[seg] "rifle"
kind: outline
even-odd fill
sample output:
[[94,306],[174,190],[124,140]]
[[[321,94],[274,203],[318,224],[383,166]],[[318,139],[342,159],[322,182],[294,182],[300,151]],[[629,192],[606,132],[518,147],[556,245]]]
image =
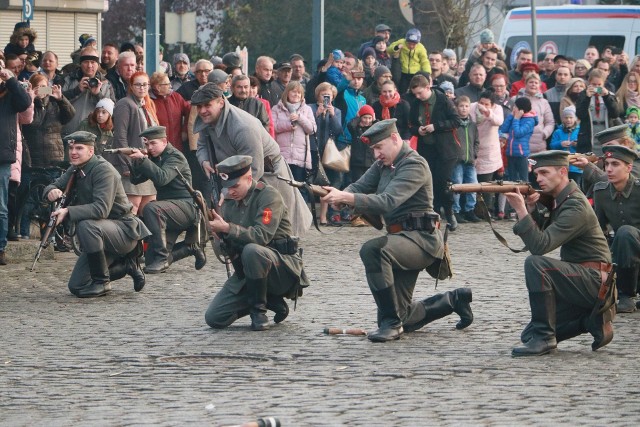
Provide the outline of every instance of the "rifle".
[[[297,181],[281,176],[277,176],[277,178],[296,188],[305,188],[311,193],[316,196],[322,197],[328,194],[329,191],[320,186]],[[363,219],[375,228],[381,231],[384,227],[381,217],[379,215],[361,214],[362,219]]]
[[586,158],[589,162],[594,163],[595,163],[602,158],[598,156],[591,152],[587,152],[589,153],[579,153],[569,154],[568,158],[570,162],[573,159],[582,158]]
[[450,184],[448,190],[453,193],[498,193],[519,192],[524,196],[536,193],[541,195],[539,202],[548,208],[553,207],[553,199],[550,195],[544,194],[539,190],[532,187],[530,183],[526,182],[492,181],[494,182],[489,182],[462,184]]
[[[49,239],[52,232],[56,225],[57,217],[52,214],[42,235],[41,240],[33,261],[30,271],[32,272],[35,270],[35,266],[41,256],[42,250],[48,247],[50,243]],[[67,206],[69,202],[69,195],[75,181],[76,171],[78,170],[74,170],[71,175],[62,195],[53,208],[52,213]]]
[[[183,183],[190,194],[204,218],[208,220],[213,220],[213,216],[208,209],[202,193],[199,191],[194,189],[178,168],[174,166],[174,168],[179,178]],[[220,248],[216,246],[212,235],[211,241],[212,247],[219,261],[225,264],[228,279],[231,275],[229,264],[229,256],[222,254]],[[198,230],[198,235],[200,238],[200,230]],[[198,221],[198,227],[201,225]]]
[[123,147],[121,148],[107,148],[103,149],[103,153],[107,153],[118,154],[128,155],[132,154],[137,151],[139,151],[146,155],[148,150],[144,149],[140,149],[131,147]]

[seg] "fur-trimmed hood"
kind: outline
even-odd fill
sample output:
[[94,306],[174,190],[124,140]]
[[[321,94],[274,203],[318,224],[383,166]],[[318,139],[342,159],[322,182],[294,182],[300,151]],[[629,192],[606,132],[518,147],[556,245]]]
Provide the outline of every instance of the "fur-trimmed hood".
[[17,44],[18,41],[22,36],[27,35],[30,41],[30,44],[33,44],[37,38],[37,33],[35,29],[28,27],[22,27],[14,31],[10,38],[10,43]]

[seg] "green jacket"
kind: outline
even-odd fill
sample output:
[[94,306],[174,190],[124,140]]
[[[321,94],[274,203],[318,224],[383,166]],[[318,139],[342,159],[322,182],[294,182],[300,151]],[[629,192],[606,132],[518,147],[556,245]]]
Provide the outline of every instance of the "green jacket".
[[[388,167],[377,161],[372,165],[358,181],[348,186],[345,191],[353,193],[355,198],[354,213],[364,213],[378,215],[382,215],[386,224],[396,223],[410,213],[428,212],[433,214],[433,186],[431,172],[425,159],[412,149],[404,142],[400,152],[394,162],[392,167]],[[403,231],[399,234],[404,235],[412,240],[426,252],[436,258],[443,258],[444,248],[440,231],[432,233],[420,231]]]
[[157,201],[169,200],[186,199],[193,199],[182,181],[179,177],[175,169],[176,167],[188,181],[190,185],[192,181],[191,172],[188,163],[184,155],[169,143],[160,156],[134,160],[130,166],[131,172],[131,184],[139,184],[148,180],[152,181],[157,191]]
[[[120,175],[110,163],[101,157],[94,155],[89,161],[79,168],[72,189],[72,202],[68,209],[68,219],[75,224],[84,220],[98,220],[105,219],[121,221],[126,234],[132,239],[139,240],[150,235],[149,231],[139,219],[131,213],[133,208],[126,195],[123,188]],[[64,190],[71,176],[77,168],[72,166],[52,184],[46,187],[44,191],[44,199],[53,188]]]
[[631,176],[622,192],[618,193],[610,182],[597,182],[594,186],[594,202],[595,212],[601,227],[604,231],[609,224],[615,232],[623,225],[630,225],[640,229],[640,179]]
[[[543,255],[561,246],[560,257],[562,261],[577,263],[592,261],[611,263],[611,255],[604,235],[599,225],[595,214],[587,199],[574,182],[570,181],[554,201],[555,207],[550,214],[547,210],[535,211],[518,221],[513,228],[514,233],[520,237],[533,255]],[[544,227],[545,222],[549,222],[548,226]]]
[[[230,252],[241,253],[244,246],[251,243],[266,246],[273,240],[282,239],[292,236],[292,231],[287,209],[279,192],[273,187],[265,183],[254,181],[246,197],[240,201],[228,199],[222,204],[222,216],[230,225],[229,233],[224,235],[225,242]],[[302,259],[299,254],[289,255],[278,254],[283,264],[295,276],[300,277],[301,286],[305,287],[309,285],[308,279],[304,273]]]

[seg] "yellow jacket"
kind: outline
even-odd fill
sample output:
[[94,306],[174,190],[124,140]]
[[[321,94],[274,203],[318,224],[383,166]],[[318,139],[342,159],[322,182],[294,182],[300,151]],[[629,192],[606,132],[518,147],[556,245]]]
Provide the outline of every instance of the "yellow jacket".
[[407,49],[405,38],[396,41],[389,45],[387,52],[392,57],[397,53],[396,46],[402,44],[399,57],[401,64],[401,69],[403,74],[409,74],[413,75],[419,71],[423,71],[431,73],[431,68],[426,48],[422,43],[417,43],[416,47],[412,50]]

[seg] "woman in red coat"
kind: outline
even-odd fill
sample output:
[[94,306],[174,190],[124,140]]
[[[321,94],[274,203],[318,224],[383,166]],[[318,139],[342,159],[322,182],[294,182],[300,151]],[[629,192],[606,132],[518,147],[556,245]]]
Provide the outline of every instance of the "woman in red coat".
[[167,137],[169,141],[174,147],[183,152],[188,149],[188,145],[182,143],[187,140],[187,125],[190,109],[189,103],[179,94],[171,89],[171,85],[170,80],[167,74],[160,72],[155,72],[151,77],[150,81],[151,87],[150,95],[156,107],[159,124],[166,127]]

